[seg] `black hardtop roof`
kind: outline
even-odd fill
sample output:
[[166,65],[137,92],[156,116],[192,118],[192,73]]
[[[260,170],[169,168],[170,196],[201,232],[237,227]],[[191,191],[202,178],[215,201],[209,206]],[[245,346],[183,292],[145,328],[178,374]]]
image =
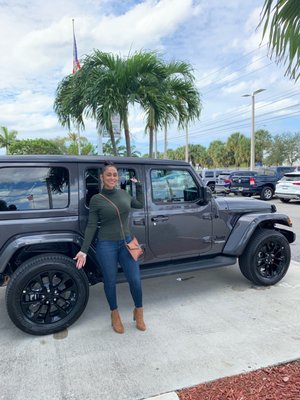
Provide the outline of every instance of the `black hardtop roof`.
[[95,156],[83,156],[61,155],[11,155],[7,156],[0,156],[0,164],[3,163],[51,163],[93,163],[97,162],[102,163],[106,161],[110,161],[117,164],[119,163],[138,164],[153,164],[151,165],[162,164],[168,166],[190,166],[190,164],[184,161],[178,160],[153,159],[151,158],[129,157],[123,157],[101,156],[103,155]]

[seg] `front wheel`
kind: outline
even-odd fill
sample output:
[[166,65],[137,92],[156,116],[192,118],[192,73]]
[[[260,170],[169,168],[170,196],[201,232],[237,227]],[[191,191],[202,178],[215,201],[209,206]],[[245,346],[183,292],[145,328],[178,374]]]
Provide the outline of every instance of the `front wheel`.
[[273,285],[280,281],[285,275],[289,267],[291,255],[289,243],[285,237],[279,232],[265,229],[261,231],[256,232],[249,242],[239,260],[240,270],[244,276],[255,284],[265,286]]
[[89,286],[87,278],[84,272],[76,269],[74,262],[71,258],[60,254],[54,254],[50,253],[31,258],[23,263],[15,272],[12,276],[7,287],[6,296],[6,305],[9,316],[14,324],[23,331],[35,335],[42,335],[51,334],[62,330],[69,326],[77,320],[85,308],[89,297]]

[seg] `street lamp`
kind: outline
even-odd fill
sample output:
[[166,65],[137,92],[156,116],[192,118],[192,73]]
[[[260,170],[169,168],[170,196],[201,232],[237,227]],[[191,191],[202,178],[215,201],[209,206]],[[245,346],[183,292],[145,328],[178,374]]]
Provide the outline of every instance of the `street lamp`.
[[250,165],[250,170],[253,170],[255,166],[255,95],[267,89],[259,89],[250,94],[246,94],[241,97],[251,97],[252,99],[252,109],[251,128],[251,146]]

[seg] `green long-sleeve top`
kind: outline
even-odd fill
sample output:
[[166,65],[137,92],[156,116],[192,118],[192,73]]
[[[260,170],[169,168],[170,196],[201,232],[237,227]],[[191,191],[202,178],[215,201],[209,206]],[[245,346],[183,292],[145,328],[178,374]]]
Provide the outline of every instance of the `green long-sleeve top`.
[[[123,238],[119,217],[114,206],[97,193],[91,198],[90,205],[89,215],[84,237],[84,241],[80,251],[87,253],[96,231],[100,222],[100,228],[98,232],[98,239],[103,240],[122,240]],[[143,198],[142,185],[138,182],[136,185],[136,198],[134,198],[124,190],[120,189],[116,189],[108,190],[103,188],[101,193],[114,203],[119,209],[125,235],[130,233],[128,221],[128,216],[131,208],[143,208]]]

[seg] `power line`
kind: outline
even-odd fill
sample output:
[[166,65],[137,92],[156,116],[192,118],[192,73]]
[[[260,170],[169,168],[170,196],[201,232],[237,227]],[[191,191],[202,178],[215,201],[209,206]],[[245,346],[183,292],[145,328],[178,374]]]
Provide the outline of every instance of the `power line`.
[[[246,76],[250,75],[256,72],[266,68],[270,65],[274,63],[272,62],[269,63],[253,71],[247,73],[231,81],[230,84],[231,85],[236,82],[240,80],[240,79],[245,77]],[[205,95],[219,89],[218,87],[215,87],[203,93],[203,95]]]
[[[264,124],[262,123],[278,120],[283,120],[300,114],[300,107],[299,110],[295,111],[295,112],[279,116],[273,116],[270,118],[261,119],[257,118],[257,124]],[[219,128],[212,128],[208,129],[202,130],[198,130],[192,133],[191,132],[189,133],[189,137],[201,136],[201,137],[211,135],[209,131],[213,130],[217,130]],[[240,129],[240,128],[247,127],[249,126],[249,122],[245,121],[243,122],[237,122],[233,124],[225,124],[223,128],[227,130],[232,129],[236,126]],[[184,132],[182,135],[172,136],[172,140],[175,139],[179,139],[184,138]],[[272,111],[274,112],[270,112],[263,114],[266,116],[273,113],[279,111],[277,110]],[[292,108],[298,105],[287,107],[281,110]],[[158,142],[163,142],[163,139],[158,139]]]
[[[266,44],[265,44],[260,47],[262,48],[257,48],[236,59],[231,62],[230,63],[207,75],[203,78],[197,81],[200,82],[207,79],[207,77],[209,77],[213,75],[219,73],[217,72],[222,72],[228,67],[233,64],[237,64],[237,62],[246,57],[258,51],[264,47],[268,45]],[[267,55],[266,55],[261,58],[267,57]],[[251,62],[250,66],[252,64]]]
[[[204,122],[202,126],[204,128],[214,127],[219,128],[219,126],[220,122],[228,122],[226,121],[239,122],[234,120],[237,118],[241,119],[239,118],[245,114],[249,112],[249,105],[244,105],[246,106],[240,107],[238,109],[225,114],[225,116],[222,115],[222,121],[217,121]],[[274,98],[278,100],[273,101],[259,106],[256,106],[256,110],[259,110],[263,108],[281,101],[292,97],[295,96],[299,96],[299,94],[298,90],[290,90],[284,94],[284,96],[281,95]],[[280,111],[283,109],[281,108],[280,108],[276,110],[272,110],[272,112]],[[258,117],[262,114],[257,114],[257,118]],[[273,97],[268,97],[271,98]],[[193,131],[192,129],[191,132]]]

